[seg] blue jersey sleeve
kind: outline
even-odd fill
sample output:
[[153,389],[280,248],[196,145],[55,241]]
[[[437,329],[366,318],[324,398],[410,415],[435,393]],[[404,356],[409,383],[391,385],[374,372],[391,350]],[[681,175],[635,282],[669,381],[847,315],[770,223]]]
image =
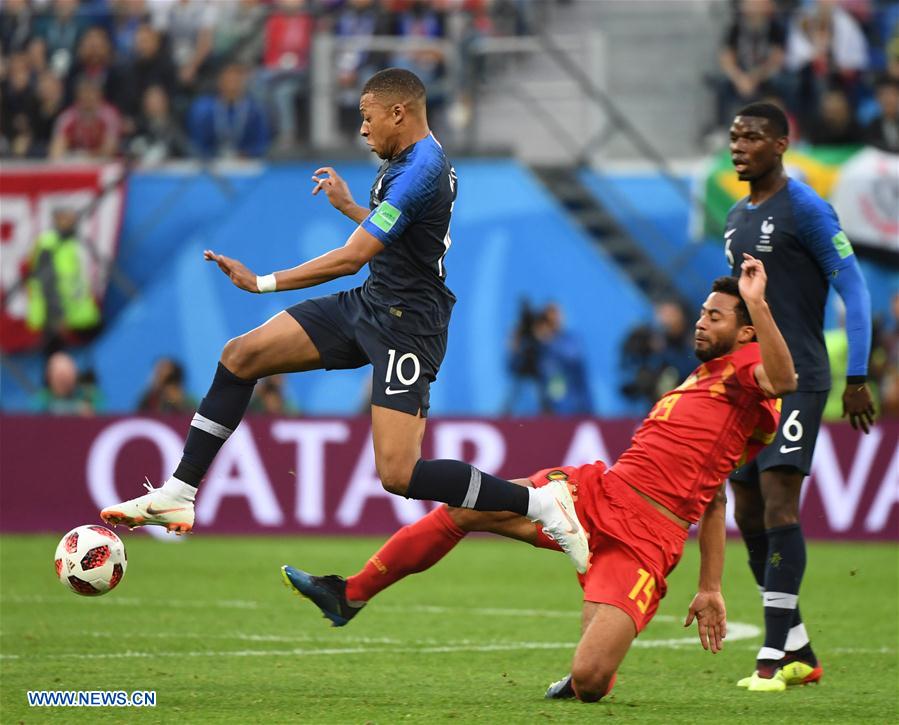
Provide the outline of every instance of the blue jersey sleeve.
[[439,175],[443,167],[442,159],[435,154],[424,153],[427,149],[423,149],[410,162],[397,169],[396,173],[389,173],[384,181],[386,191],[381,201],[362,223],[362,227],[385,245],[389,245],[401,237],[410,224],[419,216],[433,198],[438,186]]
[[870,296],[850,242],[840,226],[838,218],[832,207],[807,186],[791,180],[791,196],[793,203],[794,215],[801,242],[817,261],[846,305],[846,328],[849,345],[848,377],[866,375],[871,342],[871,317]]
[[849,357],[847,371],[849,377],[866,375],[870,353],[872,330],[870,296],[855,255],[848,258],[849,264],[838,271],[832,278],[833,285],[845,304],[846,312],[846,330],[849,347]]
[[816,260],[826,276],[831,277],[836,272],[849,264],[848,260],[853,254],[852,246],[842,230],[837,216],[833,208],[808,186],[790,179],[790,193],[793,206],[794,219],[799,240]]

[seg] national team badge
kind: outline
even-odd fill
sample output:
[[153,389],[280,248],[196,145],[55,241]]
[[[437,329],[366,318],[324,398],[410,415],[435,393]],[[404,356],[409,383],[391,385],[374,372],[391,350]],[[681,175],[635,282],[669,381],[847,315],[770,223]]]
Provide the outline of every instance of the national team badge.
[[772,238],[775,228],[773,217],[768,216],[762,223],[760,229],[760,236],[755,249],[760,252],[769,252],[773,251]]

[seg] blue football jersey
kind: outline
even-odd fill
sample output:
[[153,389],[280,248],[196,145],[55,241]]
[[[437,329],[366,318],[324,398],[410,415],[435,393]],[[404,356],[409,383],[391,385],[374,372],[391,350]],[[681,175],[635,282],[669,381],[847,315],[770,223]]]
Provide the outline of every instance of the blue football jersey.
[[823,391],[831,387],[828,358],[823,335],[824,312],[830,281],[852,264],[853,250],[832,207],[809,186],[790,178],[784,187],[773,196],[757,206],[750,204],[748,196],[735,204],[728,214],[725,229],[725,252],[734,276],[739,276],[744,251],[761,260],[768,276],[766,296],[774,318],[790,349],[798,376],[798,390]]
[[363,295],[380,319],[390,326],[416,334],[436,334],[446,330],[456,298],[445,283],[446,274],[445,257],[450,246],[449,226],[457,189],[456,174],[436,139],[431,134],[382,165],[372,187],[369,206],[372,211],[361,224],[387,247],[369,261],[370,275],[363,285]]

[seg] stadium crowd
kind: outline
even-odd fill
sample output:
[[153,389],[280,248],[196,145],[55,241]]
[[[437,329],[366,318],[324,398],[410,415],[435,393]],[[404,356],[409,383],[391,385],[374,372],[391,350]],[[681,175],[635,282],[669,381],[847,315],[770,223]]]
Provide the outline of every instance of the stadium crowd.
[[[466,49],[478,36],[529,33],[538,4],[530,0],[80,0],[4,0],[0,9],[0,154],[8,158],[63,158],[75,156],[103,159],[123,155],[154,160],[199,156],[256,158],[290,149],[306,140],[311,57],[314,33],[329,32],[339,38],[396,37],[410,39],[451,40]],[[372,71],[391,65],[413,70],[431,89],[439,89],[447,68],[437,46],[380,53],[359,48],[339,51],[335,60],[338,114],[343,130],[354,133],[358,125],[358,91]],[[465,63],[463,76],[470,78],[481,70],[474,61]],[[446,93],[433,92],[431,102],[437,108],[446,105]]]
[[719,72],[713,79],[717,101],[711,143],[718,146],[721,129],[727,128],[735,110],[748,103],[761,100],[776,102],[789,113],[792,140],[824,145],[865,143],[892,152],[899,152],[899,4],[892,0],[819,0],[800,2],[793,0],[738,0],[719,49]]
[[[306,143],[313,34],[326,31],[339,38],[397,37],[452,41],[463,50],[479,37],[528,34],[540,27],[538,0],[4,0],[0,6],[0,157],[25,159],[106,158],[125,156],[150,161],[191,157],[265,157]],[[735,108],[757,99],[777,99],[789,113],[794,140],[818,144],[869,144],[899,154],[899,2],[882,0],[732,0],[732,13],[719,52],[714,134],[727,128]],[[511,341],[509,368],[512,382],[504,413],[528,410],[554,414],[590,414],[592,405],[581,344],[563,324],[561,310],[551,305],[540,311],[525,310]],[[41,236],[29,265],[29,327],[45,330],[42,348],[47,358],[68,345],[84,343],[100,330],[99,308],[77,294],[81,276],[70,210],[61,210],[52,229]],[[633,400],[650,401],[692,367],[690,315],[664,300],[656,305],[656,322],[635,329],[621,350],[622,367],[634,374],[623,390]],[[369,73],[390,64],[410,68],[436,91],[428,96],[439,116],[448,110],[450,97],[442,90],[447,66],[437,46],[411,51],[376,51],[359,48],[339,50],[335,58],[338,119],[346,134],[356,133],[358,92]],[[877,321],[871,368],[885,416],[899,416],[899,297],[889,318]],[[102,409],[101,388],[89,374],[83,379],[57,358],[34,408],[45,410],[84,410]],[[160,364],[140,408],[161,412],[193,409],[177,361]],[[260,392],[258,410],[294,410],[279,381]],[[464,51],[463,84],[485,71]]]

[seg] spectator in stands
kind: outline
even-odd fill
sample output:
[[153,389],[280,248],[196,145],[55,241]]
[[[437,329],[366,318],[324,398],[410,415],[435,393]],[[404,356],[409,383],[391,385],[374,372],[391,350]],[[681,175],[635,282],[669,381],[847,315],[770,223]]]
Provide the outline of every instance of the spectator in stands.
[[169,98],[176,89],[176,69],[168,53],[163,50],[161,34],[150,23],[142,23],[135,29],[133,57],[123,64],[121,71],[123,91],[119,100],[119,109],[125,116],[136,118],[140,112],[146,90],[152,86],[159,86]]
[[[305,116],[297,106],[307,97],[309,60],[315,20],[307,5],[307,0],[278,0],[266,23],[263,56],[264,69],[262,75],[275,112],[278,138],[277,145],[282,150],[292,147],[299,138],[298,116]],[[305,101],[300,107],[305,110]]]
[[[64,92],[62,82],[48,69],[42,73],[37,80],[35,93],[31,92],[29,83],[29,95],[24,104],[17,101],[12,102],[14,92],[4,87],[0,92],[5,99],[0,116],[4,145],[4,155],[19,158],[38,158],[46,156],[55,123],[63,109]],[[12,86],[22,83],[24,74],[18,63],[11,60],[7,82]]]
[[71,100],[75,94],[75,88],[81,79],[87,79],[100,86],[105,99],[115,106],[120,106],[128,92],[120,67],[115,65],[112,48],[107,33],[99,27],[92,27],[85,31],[78,45],[77,57],[67,76],[67,99]]
[[738,11],[727,30],[718,56],[719,66],[723,77],[720,82],[717,97],[717,126],[722,127],[729,122],[737,108],[773,93],[781,94],[785,93],[784,84],[780,76],[784,66],[786,38],[786,29],[777,15],[772,0],[741,0]]
[[47,156],[56,123],[64,108],[65,91],[63,83],[51,70],[46,70],[38,77],[36,92],[36,109],[35,114],[30,120],[30,143],[28,155],[34,157],[42,158]]
[[120,61],[126,61],[130,59],[136,50],[136,38],[139,28],[150,19],[146,0],[112,0],[113,18],[111,36],[112,42],[116,55]]
[[71,208],[59,207],[53,213],[53,228],[38,237],[27,270],[27,305],[26,322],[29,329],[42,334],[44,349],[54,350],[89,337],[99,329],[101,314],[82,260],[82,246],[77,233],[78,213]]
[[47,57],[47,48],[45,40],[39,36],[34,36],[28,43],[25,51],[28,58],[29,66],[33,75],[38,75],[50,69]]
[[190,156],[190,140],[171,114],[169,97],[164,88],[154,85],[147,88],[144,93],[141,113],[137,120],[135,132],[128,144],[129,154],[139,158],[146,163],[156,163],[169,159]]
[[5,155],[20,157],[28,155],[31,144],[31,119],[36,115],[37,101],[34,91],[31,73],[28,65],[27,56],[23,53],[17,53],[9,57],[6,70],[6,76],[0,85],[0,95],[2,102],[0,109],[0,131],[5,141]]
[[239,0],[218,8],[219,19],[213,29],[212,52],[213,62],[218,66],[232,61],[254,68],[260,65],[263,46],[263,30],[267,14],[266,9],[259,0]]
[[280,375],[275,375],[263,379],[256,386],[248,408],[250,413],[279,416],[297,415],[300,409],[285,395],[284,376]]
[[585,356],[581,339],[573,332],[564,328],[562,310],[557,303],[548,304],[535,325],[534,332],[539,344],[539,370],[544,400],[548,402],[550,413],[558,415],[589,415],[592,411],[592,400]]
[[78,11],[78,0],[53,0],[52,9],[49,15],[39,18],[35,29],[37,34],[45,40],[47,56],[51,66],[58,75],[65,76],[69,71],[73,63],[78,42],[87,25],[86,20]]
[[804,124],[804,139],[813,145],[849,145],[862,143],[863,137],[863,132],[856,120],[849,100],[845,92],[840,87],[834,87],[824,92],[821,97],[819,106],[816,113],[806,117]]
[[117,153],[121,132],[121,121],[118,112],[105,101],[100,85],[95,81],[85,78],[77,84],[75,103],[60,115],[55,126],[50,148],[50,158],[59,159],[71,156],[85,156],[96,159],[110,159]]
[[[385,64],[384,53],[357,48],[351,48],[340,51],[336,58],[340,127],[349,135],[354,138],[358,137],[359,119],[358,105],[361,88],[364,81]],[[333,33],[338,38],[351,38],[364,39],[386,34],[389,29],[389,18],[373,0],[349,0],[346,6],[341,9],[334,20]]]
[[0,8],[0,55],[5,57],[17,53],[25,51],[33,33],[34,16],[27,0],[6,0]]
[[[430,48],[399,52],[393,55],[390,62],[392,66],[403,68],[411,71],[419,77],[428,89],[429,112],[434,107],[439,107],[446,98],[440,83],[445,73],[443,52],[439,47]],[[420,40],[442,40],[445,36],[445,28],[444,15],[440,12],[427,0],[413,0],[407,8],[397,14],[394,23],[393,34],[404,38]]]
[[184,386],[184,373],[182,365],[174,359],[169,357],[163,357],[158,360],[154,366],[150,382],[147,388],[141,396],[138,406],[138,411],[146,413],[186,413],[195,411],[196,403],[186,392]]
[[861,74],[868,66],[868,44],[858,22],[834,0],[819,0],[796,14],[788,37],[787,52],[787,68],[799,75],[798,108],[814,108],[819,106],[820,97],[829,89],[836,85],[846,92],[853,104],[857,101],[856,94]]
[[190,108],[189,123],[190,138],[197,152],[205,156],[228,157],[236,156],[258,158],[266,153],[270,138],[268,122],[265,113],[258,103],[246,94],[246,69],[238,64],[230,64],[221,71],[218,81],[218,95],[199,97]]
[[92,416],[98,408],[98,392],[96,386],[96,380],[92,373],[88,375],[86,380],[80,378],[78,369],[74,359],[65,351],[57,351],[48,358],[44,371],[45,385],[34,399],[32,407],[35,412],[56,415],[71,415]]
[[864,137],[865,143],[888,152],[899,153],[899,78],[891,78],[883,75],[878,81],[876,87],[876,95],[880,113],[868,125],[865,130]]
[[173,60],[177,69],[178,77],[182,90],[188,92],[194,88],[199,73],[206,65],[212,50],[213,30],[216,20],[216,3],[205,0],[174,0],[164,3],[155,3],[150,6],[154,25],[167,35]]

